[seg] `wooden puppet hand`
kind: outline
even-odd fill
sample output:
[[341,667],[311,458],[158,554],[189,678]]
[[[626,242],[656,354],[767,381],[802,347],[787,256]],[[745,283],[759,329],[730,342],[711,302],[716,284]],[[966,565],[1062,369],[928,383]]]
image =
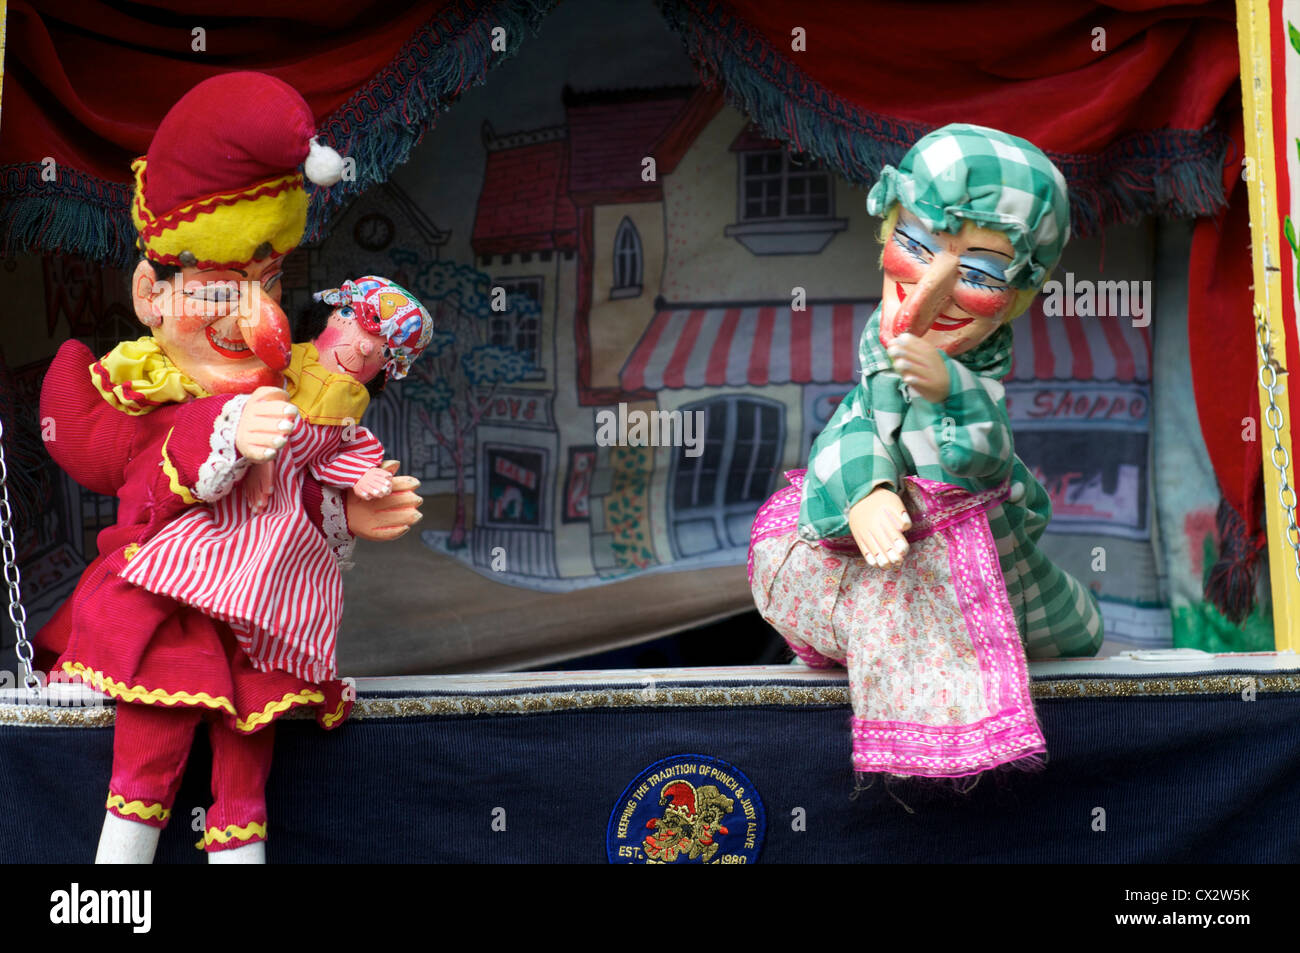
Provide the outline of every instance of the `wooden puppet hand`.
[[933,344],[911,334],[903,334],[894,339],[886,350],[896,370],[916,395],[930,403],[942,403],[949,395],[950,385],[948,372],[942,352]]
[[[349,532],[356,536],[373,541],[391,541],[406,533],[423,516],[418,511],[424,500],[413,492],[420,485],[418,480],[409,476],[394,476],[392,480],[392,493],[380,499],[365,500],[353,490],[348,491],[346,502],[346,514]],[[382,469],[389,474],[395,474],[400,465],[398,461],[390,460],[382,463]]]
[[288,437],[298,422],[299,413],[296,407],[289,401],[287,392],[280,388],[263,386],[253,392],[244,406],[236,432],[235,444],[238,452],[244,457],[253,461],[272,460],[287,441]]
[[393,477],[391,473],[381,468],[371,468],[364,473],[360,479],[354,484],[353,489],[362,500],[369,500],[388,496],[393,488]]
[[244,478],[245,494],[253,512],[257,514],[265,509],[271,498],[276,464],[272,461],[260,461],[252,464]]
[[903,533],[912,526],[901,497],[885,486],[880,486],[851,508],[848,515],[850,531],[869,565],[880,568],[899,568],[909,547]]

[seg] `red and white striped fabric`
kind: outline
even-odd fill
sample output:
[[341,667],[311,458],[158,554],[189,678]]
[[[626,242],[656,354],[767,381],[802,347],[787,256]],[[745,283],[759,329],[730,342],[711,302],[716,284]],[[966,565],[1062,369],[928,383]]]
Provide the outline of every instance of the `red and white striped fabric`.
[[1088,316],[1064,315],[1048,317],[1043,314],[1041,295],[1027,313],[1013,322],[1014,339],[1013,362],[1007,381],[1054,380],[1148,382],[1151,377],[1152,356],[1150,327],[1134,327],[1130,319],[1113,316]]
[[303,476],[308,470],[325,484],[350,488],[365,471],[383,461],[383,445],[366,429],[315,425],[300,422],[276,460],[274,486],[267,508],[254,516],[241,483],[216,503],[193,507],[150,540],[130,559],[121,576],[136,586],[171,597],[230,623],[252,664],[261,671],[280,670],[317,683],[336,677],[335,645],[344,598],[338,562],[327,539],[305,514],[302,503]]
[[856,375],[858,341],[876,301],[808,305],[806,310],[794,311],[787,305],[659,310],[620,373],[621,385],[628,390],[806,383],[854,382]]

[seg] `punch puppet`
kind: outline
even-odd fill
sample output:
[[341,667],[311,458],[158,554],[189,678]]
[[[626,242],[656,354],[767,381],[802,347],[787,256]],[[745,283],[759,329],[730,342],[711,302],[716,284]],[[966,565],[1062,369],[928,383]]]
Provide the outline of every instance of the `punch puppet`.
[[859,349],[861,377],[812,446],[807,470],[786,474],[791,483],[763,505],[751,538],[750,579],[758,609],[807,664],[847,667],[853,708],[852,763],[858,773],[960,778],[1008,763],[1031,763],[1046,750],[1029,695],[1026,658],[1094,655],[1102,639],[1102,619],[1093,593],[1048,560],[1036,545],[1051,516],[1049,496],[1015,454],[1001,379],[1011,370],[1012,319],[1026,310],[1059,259],[1069,236],[1067,186],[1058,169],[1031,143],[992,129],[955,123],[919,139],[896,168],[887,166],[866,200],[869,212],[883,217],[883,299],[863,331]]
[[[136,160],[133,215],[143,256],[132,276],[133,308],[149,333],[98,358],[77,341],[62,345],[41,388],[41,414],[54,428],[47,446],[55,460],[84,487],[119,499],[117,523],[98,534],[99,555],[85,571],[75,592],[38,636],[37,647],[54,675],[81,681],[116,700],[113,765],[97,862],[149,862],[168,821],[196,728],[206,724],[211,742],[213,799],[199,844],[211,862],[261,862],[267,833],[265,785],[271,762],[274,721],[290,710],[308,708],[325,728],[337,727],[351,710],[351,694],[344,682],[254,666],[227,621],[131,583],[123,575],[135,555],[176,518],[230,496],[252,462],[275,458],[301,411],[290,369],[303,363],[279,304],[281,267],[305,229],[307,198],[300,166],[317,185],[338,181],[341,158],[315,141],[311,109],[294,89],[267,75],[237,71],[205,80],[180,99],[164,117],[145,156]],[[395,539],[419,518],[414,479],[397,477],[383,500],[340,490],[306,474],[294,502],[306,515],[304,528],[341,556],[355,537]],[[208,576],[216,590],[232,584],[215,571]]]

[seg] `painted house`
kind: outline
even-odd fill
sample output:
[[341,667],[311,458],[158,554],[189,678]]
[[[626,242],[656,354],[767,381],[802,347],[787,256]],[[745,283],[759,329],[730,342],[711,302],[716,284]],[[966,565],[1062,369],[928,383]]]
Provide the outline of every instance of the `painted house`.
[[[691,86],[564,93],[565,124],[503,136],[485,126],[486,167],[474,225],[474,264],[507,292],[528,294],[541,307],[535,378],[503,390],[477,432],[472,562],[485,569],[497,552],[510,553],[509,572],[535,580],[612,576],[669,562],[725,563],[742,555],[754,513],[784,469],[801,463],[810,440],[855,378],[856,340],[875,302],[871,264],[863,266],[845,233],[870,236],[860,197],[814,165],[791,164],[781,146],[761,137],[715,93]],[[699,456],[677,447],[601,445],[596,436],[599,412],[701,411],[706,438]],[[534,329],[504,326],[500,338],[532,346]]]
[[489,566],[495,553],[508,553],[511,573],[552,578],[566,573],[557,552],[556,534],[563,521],[555,475],[562,469],[562,442],[556,418],[568,408],[557,388],[570,377],[557,346],[557,332],[573,309],[576,284],[577,211],[568,193],[570,146],[564,126],[499,136],[485,123],[482,136],[488,157],[471,240],[477,269],[491,276],[493,287],[530,299],[539,314],[504,312],[489,317],[488,343],[523,351],[535,369],[525,380],[496,390],[492,404],[475,431],[475,495],[467,504],[473,518],[471,553],[475,565]]

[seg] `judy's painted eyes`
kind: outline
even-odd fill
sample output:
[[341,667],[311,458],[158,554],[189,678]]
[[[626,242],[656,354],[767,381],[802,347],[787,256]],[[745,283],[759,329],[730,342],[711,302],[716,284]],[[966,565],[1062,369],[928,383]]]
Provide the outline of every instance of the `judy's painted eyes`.
[[894,229],[894,238],[898,245],[919,261],[927,263],[933,259],[933,253],[918,241],[899,228]]
[[997,291],[1004,291],[1007,287],[1006,283],[984,271],[970,266],[962,266],[960,270],[960,279],[964,284],[984,290]]

